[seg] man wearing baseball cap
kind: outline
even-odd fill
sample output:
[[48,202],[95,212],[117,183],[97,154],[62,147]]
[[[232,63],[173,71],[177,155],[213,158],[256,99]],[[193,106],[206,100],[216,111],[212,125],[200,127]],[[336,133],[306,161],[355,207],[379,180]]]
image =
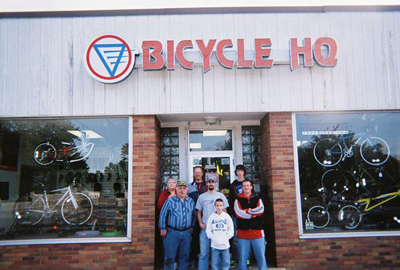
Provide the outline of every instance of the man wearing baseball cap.
[[171,197],[165,202],[160,214],[159,225],[160,231],[160,235],[165,238],[164,242],[165,246],[164,270],[174,270],[174,264],[177,253],[179,260],[179,270],[187,270],[189,267],[189,254],[191,239],[191,231],[194,227],[196,215],[194,202],[191,198],[187,196],[188,190],[187,183],[184,181],[177,182],[176,195]]
[[228,208],[229,204],[225,196],[221,193],[216,191],[216,183],[214,179],[210,178],[206,180],[206,184],[208,188],[208,191],[200,195],[196,204],[197,214],[197,219],[199,223],[201,230],[199,240],[200,238],[200,255],[198,265],[198,270],[208,270],[211,244],[211,240],[207,237],[206,230],[206,226],[209,216],[216,211],[215,206],[215,200],[219,198],[223,200],[224,204],[224,208]]
[[[239,195],[243,193],[242,183],[245,179],[246,171],[244,165],[240,164],[236,165],[235,174],[238,178],[230,184],[229,193],[229,205],[233,206],[236,199],[238,199]],[[230,207],[228,212],[232,217],[235,229],[235,234],[234,238],[231,239],[231,249],[232,255],[231,266],[235,265],[238,258],[237,257],[237,246],[236,244],[237,240],[236,236],[237,220],[233,207]]]

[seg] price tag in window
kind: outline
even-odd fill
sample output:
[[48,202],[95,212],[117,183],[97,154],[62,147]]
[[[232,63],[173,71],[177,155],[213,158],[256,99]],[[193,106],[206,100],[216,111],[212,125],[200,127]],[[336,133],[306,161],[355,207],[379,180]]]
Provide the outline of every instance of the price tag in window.
[[306,230],[313,230],[314,229],[314,225],[313,222],[309,221],[306,221]]

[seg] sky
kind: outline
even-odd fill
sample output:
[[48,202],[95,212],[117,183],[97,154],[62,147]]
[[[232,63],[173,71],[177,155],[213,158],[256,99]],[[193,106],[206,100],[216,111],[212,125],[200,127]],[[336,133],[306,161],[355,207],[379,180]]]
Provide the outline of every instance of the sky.
[[56,0],[0,0],[0,13],[5,12],[21,12],[44,11],[59,11],[82,10],[95,10],[146,9],[158,9],[181,8],[212,7],[237,7],[250,6],[254,7],[263,6],[320,6],[371,5],[400,5],[400,0],[312,0],[305,0],[301,1],[297,0],[248,0],[244,1],[234,0],[204,0],[200,1],[180,0],[171,0],[167,1],[157,0],[148,0],[146,1],[140,0]]

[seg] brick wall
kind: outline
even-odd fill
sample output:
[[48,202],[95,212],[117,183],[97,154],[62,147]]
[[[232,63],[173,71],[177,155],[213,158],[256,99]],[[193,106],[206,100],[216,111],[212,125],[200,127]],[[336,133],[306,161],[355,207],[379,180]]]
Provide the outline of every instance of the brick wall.
[[289,270],[296,269],[400,269],[400,237],[370,237],[299,240],[299,234],[296,201],[293,148],[291,113],[270,113],[261,120],[264,175],[268,189],[268,196],[267,215],[267,219],[274,220],[273,229],[268,228],[268,237],[272,239],[269,244],[276,248],[276,259],[278,267],[284,267]]
[[159,176],[160,144],[159,140],[160,126],[158,120],[155,116],[134,116],[133,121],[133,173],[132,232],[132,243],[75,244],[8,246],[0,246],[0,270],[19,269],[84,269],[141,270],[153,269],[154,259],[155,215],[155,202],[156,186]]

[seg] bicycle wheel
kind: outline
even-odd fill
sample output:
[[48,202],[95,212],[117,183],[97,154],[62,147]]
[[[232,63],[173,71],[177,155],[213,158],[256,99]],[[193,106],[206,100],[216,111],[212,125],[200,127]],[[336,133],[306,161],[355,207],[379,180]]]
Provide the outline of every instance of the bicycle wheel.
[[347,205],[340,209],[338,216],[338,220],[343,223],[343,226],[347,229],[352,229],[350,230],[356,229],[361,225],[362,217],[360,210],[356,207],[352,205]]
[[34,151],[34,160],[39,164],[44,166],[53,163],[56,158],[56,151],[55,147],[51,144],[47,142],[45,143],[43,143],[37,146]]
[[326,191],[336,195],[340,194],[344,194],[355,195],[357,188],[357,181],[353,176],[351,172],[343,170],[334,169],[330,169],[324,173],[321,179],[321,185]]
[[93,212],[93,205],[91,199],[87,195],[80,193],[73,193],[74,197],[77,203],[77,207],[76,210],[73,204],[72,199],[69,195],[64,201],[61,208],[61,213],[63,218],[65,222],[71,225],[81,225],[87,222],[90,218]]
[[13,209],[13,217],[17,223],[24,225],[35,225],[39,223],[43,219],[44,215],[45,204],[42,196],[37,195],[33,194],[30,196],[25,196],[18,199],[15,203]]
[[329,224],[330,220],[330,216],[329,212],[323,207],[318,205],[316,206],[311,207],[307,214],[307,219],[309,222],[313,222],[314,229],[315,228],[316,228],[320,229],[325,227]]
[[332,167],[338,164],[341,160],[343,155],[343,151],[341,145],[334,140],[330,138],[324,138],[317,142],[315,146],[314,147],[313,152],[315,160],[321,165],[325,167]]
[[363,141],[360,148],[360,153],[363,160],[367,163],[374,166],[379,166],[383,164],[389,159],[390,153],[390,149],[388,145],[382,138],[378,137],[370,137]]

